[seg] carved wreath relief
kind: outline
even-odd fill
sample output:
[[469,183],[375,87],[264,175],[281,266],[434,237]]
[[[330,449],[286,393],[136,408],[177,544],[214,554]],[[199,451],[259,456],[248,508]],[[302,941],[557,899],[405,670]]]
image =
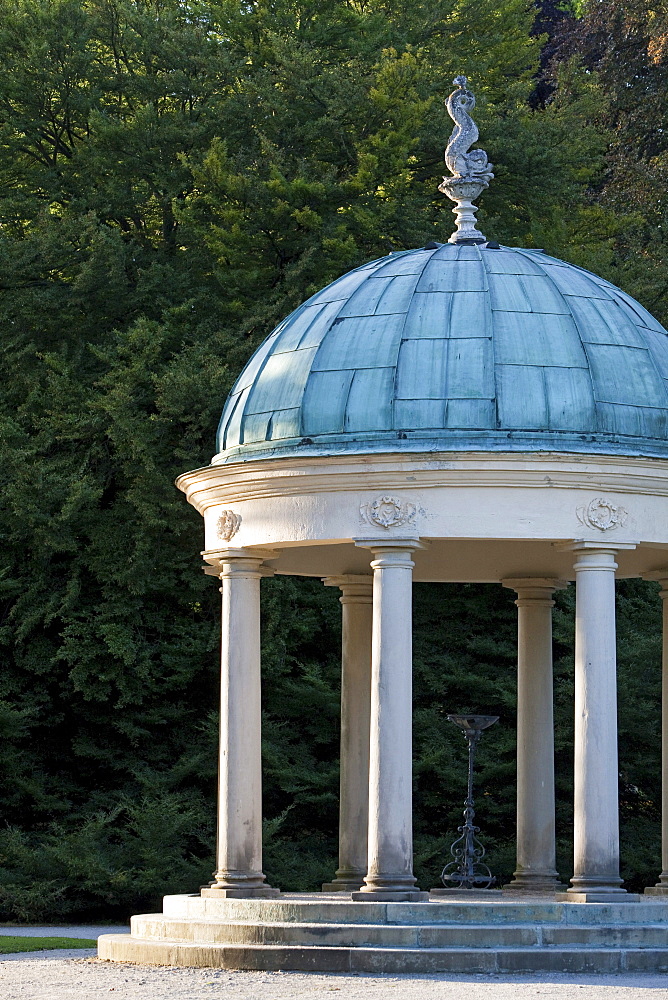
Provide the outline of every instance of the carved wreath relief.
[[230,541],[233,536],[237,533],[241,524],[242,518],[231,510],[223,510],[218,518],[216,527],[219,539],[226,541]]
[[628,516],[628,511],[622,507],[614,504],[598,496],[585,506],[578,507],[576,511],[577,516],[581,523],[589,527],[605,531],[619,526],[623,526]]
[[388,495],[384,495],[371,502],[362,503],[359,508],[362,521],[381,526],[386,529],[405,524],[414,524],[418,510],[416,503],[406,502],[402,503],[400,499]]

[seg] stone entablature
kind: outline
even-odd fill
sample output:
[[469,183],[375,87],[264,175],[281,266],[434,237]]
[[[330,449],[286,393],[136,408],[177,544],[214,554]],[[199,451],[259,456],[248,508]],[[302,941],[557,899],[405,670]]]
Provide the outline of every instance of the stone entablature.
[[[317,576],[366,571],[352,540],[361,535],[386,539],[396,534],[430,540],[427,551],[416,553],[415,580],[457,580],[465,564],[469,578],[485,583],[526,572],[549,573],[572,581],[574,575],[568,558],[554,543],[577,539],[637,546],[621,554],[619,576],[639,576],[666,562],[665,508],[668,495],[668,461],[598,457],[581,460],[573,455],[465,455],[451,456],[394,455],[263,461],[208,467],[181,476],[177,483],[206,520],[206,552],[215,552],[226,547],[219,528],[222,520],[237,525],[232,544],[243,547],[268,546],[281,551],[272,564],[276,572]],[[475,543],[485,544],[476,569]],[[524,542],[520,555],[516,542]]]
[[603,493],[635,494],[668,497],[668,460],[596,455],[585,458],[568,453],[502,453],[463,452],[455,453],[356,455],[269,459],[203,467],[179,476],[176,483],[193,506],[203,515],[212,504],[231,503],[252,499],[268,499],[275,496],[301,496],[305,493],[335,492],[349,489],[352,480],[358,489],[374,492],[436,486],[515,487],[588,490],[593,498]]

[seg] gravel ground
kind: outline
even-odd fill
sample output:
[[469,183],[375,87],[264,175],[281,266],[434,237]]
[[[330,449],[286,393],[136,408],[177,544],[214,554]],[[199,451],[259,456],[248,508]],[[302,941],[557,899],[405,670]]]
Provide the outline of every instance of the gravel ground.
[[0,997],[4,1000],[99,1000],[113,991],[117,1000],[324,1000],[331,993],[340,991],[342,1000],[463,1000],[532,1000],[538,996],[543,1000],[655,1000],[668,998],[668,975],[591,976],[550,974],[523,976],[456,976],[445,974],[410,976],[340,975],[309,973],[232,972],[214,969],[163,968],[112,964],[92,958],[64,958],[62,951],[58,956],[42,959],[29,958],[13,962],[0,958]]

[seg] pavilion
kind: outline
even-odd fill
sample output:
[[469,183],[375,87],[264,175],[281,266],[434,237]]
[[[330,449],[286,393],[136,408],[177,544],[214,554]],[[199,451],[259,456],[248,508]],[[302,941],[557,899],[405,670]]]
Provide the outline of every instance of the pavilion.
[[[212,465],[182,475],[176,483],[205,519],[205,572],[220,579],[222,596],[221,734],[217,866],[213,883],[197,896],[167,898],[164,915],[134,918],[133,937],[101,939],[101,955],[117,959],[211,963],[213,942],[220,942],[217,963],[269,969],[268,939],[256,930],[268,921],[292,920],[353,924],[406,919],[449,923],[447,903],[416,887],[412,855],[411,620],[412,582],[487,582],[514,590],[518,609],[517,866],[501,904],[507,917],[538,900],[568,924],[573,903],[585,904],[578,922],[667,922],[668,870],[668,614],[664,612],[663,853],[659,884],[644,897],[624,891],[619,874],[615,579],[637,577],[660,581],[666,612],[668,592],[668,333],[639,303],[605,280],[538,250],[499,246],[476,230],[474,201],[494,176],[482,150],[467,151],[478,136],[469,113],[475,104],[464,77],[447,105],[456,125],[446,156],[452,175],[440,187],[456,203],[457,229],[448,242],[390,254],[346,274],[306,301],[269,335],[240,375],[224,407]],[[311,894],[301,903],[267,884],[262,868],[260,579],[277,573],[319,578],[342,593],[340,863],[320,898]],[[555,868],[551,610],[556,589],[576,585],[574,874],[566,891]],[[232,957],[221,927],[234,920],[256,928],[253,957]],[[303,940],[310,958],[288,958],[286,968],[328,968],[325,948]],[[668,967],[655,948],[648,968]]]

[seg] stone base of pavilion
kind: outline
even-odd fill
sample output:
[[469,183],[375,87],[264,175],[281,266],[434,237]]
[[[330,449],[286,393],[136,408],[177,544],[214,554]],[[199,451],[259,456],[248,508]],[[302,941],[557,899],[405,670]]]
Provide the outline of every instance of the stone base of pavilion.
[[189,895],[165,896],[163,913],[133,916],[130,935],[105,935],[99,938],[100,959],[148,965],[210,967],[241,970],[392,973],[452,972],[456,973],[551,972],[600,973],[668,971],[668,899],[657,896],[637,897],[635,902],[574,903],[535,895],[500,900],[496,892],[489,900],[435,897],[429,901],[412,903],[355,902],[344,892],[327,894],[285,893],[278,898],[224,899]]

